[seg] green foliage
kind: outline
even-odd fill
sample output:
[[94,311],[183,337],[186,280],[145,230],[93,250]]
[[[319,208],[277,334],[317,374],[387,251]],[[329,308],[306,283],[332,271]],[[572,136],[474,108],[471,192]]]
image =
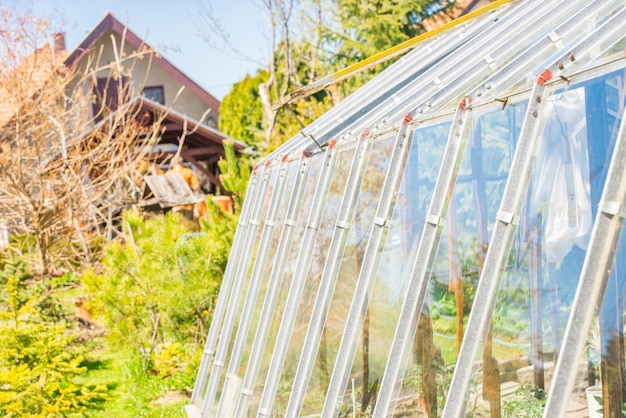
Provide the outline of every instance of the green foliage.
[[[378,0],[333,0],[337,9],[336,20],[341,23],[339,28],[326,28],[324,35],[327,50],[333,52],[323,57],[330,71],[337,71],[365,59],[427,31],[423,23],[436,13],[450,13],[454,8],[454,2],[426,0],[394,1]],[[376,73],[390,64],[389,62],[377,68],[360,74],[350,78],[341,84],[342,96],[347,95],[362,85]]]
[[[239,213],[242,205],[250,176],[250,167],[246,160],[238,158],[234,150],[234,146],[232,141],[226,140],[223,143],[226,158],[219,161],[218,164],[221,172],[220,179],[225,188],[232,193],[232,197],[234,206],[235,213]],[[213,221],[218,221],[215,216],[219,217],[224,213],[212,211]],[[211,225],[219,227],[218,222],[212,222]]]
[[263,70],[258,70],[255,76],[248,75],[241,81],[234,84],[229,94],[225,96],[220,105],[220,112],[219,125],[221,131],[230,136],[246,142],[250,146],[259,148],[264,139],[263,116],[263,110],[262,105],[259,99],[259,84],[266,81],[268,77],[267,71]]
[[[264,153],[275,149],[336,104],[390,64],[391,61],[350,77],[340,83],[329,87],[277,111],[271,107],[279,103],[285,94],[309,84],[320,78],[352,65],[411,38],[425,31],[426,22],[434,15],[439,16],[449,14],[456,8],[454,1],[426,0],[323,0],[315,2],[295,2],[299,4],[286,18],[281,2],[268,2],[262,6],[265,13],[273,16],[272,39],[276,43],[271,46],[273,52],[269,66],[235,84],[223,101],[220,110],[220,128],[229,135],[242,140]],[[262,84],[267,87],[265,104],[261,99]]]
[[[435,372],[437,399],[437,403],[439,410],[443,410],[447,396],[447,391],[449,388],[454,369],[454,365],[446,365],[435,362],[434,364]],[[419,396],[424,396],[426,392],[424,386],[422,375],[422,364],[413,364],[407,369],[405,374],[404,383],[407,387],[415,389]]]
[[56,314],[52,317],[47,316],[49,303],[58,304],[52,298],[47,290],[52,288],[48,279],[41,279],[35,284],[25,264],[19,261],[3,262],[0,278],[3,290],[0,302],[0,358],[0,416],[15,417],[37,417],[60,416],[73,412],[79,412],[98,404],[106,399],[107,387],[92,385],[78,385],[75,378],[85,373],[83,349],[74,343],[75,333],[65,322],[59,320]]
[[152,370],[169,375],[175,372],[163,364],[155,364],[160,358],[159,353],[176,346],[180,368],[184,369],[193,358],[193,354],[200,346],[208,328],[210,315],[218,291],[233,233],[233,222],[222,222],[204,226],[200,233],[192,233],[176,213],[147,220],[134,211],[124,214],[127,238],[126,243],[111,243],[105,249],[103,274],[89,273],[83,278],[90,300],[89,305],[102,317],[113,341],[121,345],[134,348],[143,358],[144,371]]
[[290,110],[286,108],[280,110],[277,116],[271,143],[269,144],[268,151],[272,151],[285,142],[293,137],[302,130],[302,126],[307,126],[321,116],[331,108],[330,98],[325,93],[312,96],[306,99],[300,100],[290,105]]
[[545,392],[541,389],[528,386],[520,386],[511,397],[503,400],[502,403],[502,414],[503,418],[539,418],[543,416],[543,411],[545,406],[546,400]]

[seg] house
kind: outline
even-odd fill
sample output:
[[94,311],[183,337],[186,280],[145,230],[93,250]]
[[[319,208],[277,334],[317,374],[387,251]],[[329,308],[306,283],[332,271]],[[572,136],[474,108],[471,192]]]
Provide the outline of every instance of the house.
[[[31,176],[40,175],[39,179],[30,178],[21,190],[9,191],[8,179],[4,176],[0,194],[0,212],[7,221],[10,230],[20,229],[29,231],[26,225],[34,212],[43,211],[40,201],[50,206],[52,196],[67,195],[55,210],[70,210],[63,228],[85,208],[93,229],[106,222],[108,230],[121,210],[147,197],[143,174],[166,171],[172,157],[179,154],[200,180],[202,193],[227,195],[220,181],[218,162],[224,154],[224,139],[232,140],[236,153],[244,150],[245,144],[220,132],[217,126],[220,102],[108,12],[103,18],[73,51],[67,51],[63,32],[55,34],[51,42],[39,46],[29,53],[0,66],[0,163],[27,161],[33,166],[29,170]],[[113,177],[117,184],[97,182],[93,176],[125,164],[124,170]],[[82,192],[70,191],[62,174],[71,172],[74,180],[85,188]],[[123,149],[98,151],[104,137],[116,144],[124,144]],[[30,149],[18,156],[16,147],[19,137]],[[77,158],[67,162],[67,153],[73,146]],[[27,110],[33,113],[26,126],[17,115],[23,119]],[[126,160],[114,162],[117,166],[113,167],[112,159],[126,156]],[[72,170],[50,163],[62,161]],[[36,199],[24,199],[33,193],[42,195]],[[31,44],[27,44],[21,51],[32,50]],[[10,54],[4,54],[3,59],[11,58]],[[94,195],[98,202],[89,201]],[[8,30],[3,36],[11,36]]]
[[[216,163],[223,154],[222,141],[228,137],[217,129],[220,102],[135,34],[108,11],[97,25],[64,61],[65,66],[86,70],[95,64],[98,69],[93,93],[95,98],[92,108],[94,121],[98,123],[106,114],[116,111],[119,104],[135,100],[141,108],[140,114],[147,119],[148,125],[159,114],[165,115],[161,121],[162,133],[157,149],[167,157],[178,151],[203,179],[203,189],[209,193],[224,192],[219,179],[219,169]],[[240,141],[234,140],[236,151],[244,150],[245,144]],[[116,63],[123,59],[127,62],[117,70]],[[182,149],[178,150],[179,142],[184,135]],[[117,96],[121,93],[127,96],[121,100]],[[137,59],[127,60],[135,55]]]

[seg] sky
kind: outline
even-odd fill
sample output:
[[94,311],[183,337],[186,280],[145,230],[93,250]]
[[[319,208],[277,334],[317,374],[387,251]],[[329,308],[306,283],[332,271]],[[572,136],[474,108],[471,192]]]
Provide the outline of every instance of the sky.
[[[0,7],[30,8],[34,16],[52,19],[54,29],[60,28],[66,32],[66,47],[71,52],[102,19],[106,11],[111,11],[115,17],[148,44],[159,51],[166,59],[213,95],[220,100],[229,92],[233,84],[243,79],[246,74],[252,74],[267,62],[268,45],[263,14],[253,0],[52,0],[0,0]],[[214,35],[208,40],[202,36],[210,22],[201,15],[202,5],[208,5],[226,33],[230,43],[243,55],[250,58],[244,59],[227,50],[221,38]]]

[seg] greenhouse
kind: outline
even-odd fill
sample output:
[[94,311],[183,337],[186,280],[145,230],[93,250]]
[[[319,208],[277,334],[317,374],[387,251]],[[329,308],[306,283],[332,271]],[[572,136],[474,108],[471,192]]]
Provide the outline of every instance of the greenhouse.
[[358,90],[259,163],[253,171],[188,411],[189,417],[439,417],[503,417],[522,416],[565,417],[621,417],[626,400],[625,326],[626,242],[620,240],[626,193],[626,5],[623,0],[522,0],[496,3],[492,8],[429,36]]

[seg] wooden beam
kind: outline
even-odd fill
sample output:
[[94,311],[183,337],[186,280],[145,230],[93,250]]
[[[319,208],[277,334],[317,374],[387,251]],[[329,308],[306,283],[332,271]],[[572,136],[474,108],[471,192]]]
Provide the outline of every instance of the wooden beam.
[[224,151],[222,146],[214,145],[216,146],[196,147],[192,148],[188,148],[184,150],[188,155],[195,156],[208,154],[206,155],[212,155],[216,154],[220,156],[224,155]]
[[214,175],[214,174],[210,172],[197,161],[193,156],[194,155],[189,154],[187,150],[182,150],[181,154],[184,159],[192,164],[208,177],[210,181],[220,189],[225,194],[225,190],[218,177]]

